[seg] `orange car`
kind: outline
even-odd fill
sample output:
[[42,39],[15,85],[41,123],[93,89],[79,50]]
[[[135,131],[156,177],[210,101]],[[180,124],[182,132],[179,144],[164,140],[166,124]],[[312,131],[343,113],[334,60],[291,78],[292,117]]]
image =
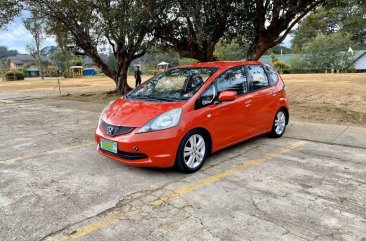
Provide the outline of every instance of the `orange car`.
[[251,138],[267,133],[274,137],[282,137],[289,119],[289,111],[284,82],[274,69],[260,62],[242,61],[234,62],[216,62],[200,63],[173,68],[150,79],[126,95],[110,103],[101,114],[94,138],[98,144],[98,152],[103,155],[129,165],[149,167],[170,167],[174,166],[183,172],[192,173],[200,169],[208,155],[224,148]]

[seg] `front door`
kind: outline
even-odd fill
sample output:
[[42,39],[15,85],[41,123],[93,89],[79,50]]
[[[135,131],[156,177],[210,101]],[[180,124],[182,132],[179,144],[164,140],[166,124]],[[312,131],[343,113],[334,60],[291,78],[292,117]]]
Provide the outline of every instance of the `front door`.
[[254,127],[252,111],[252,94],[247,94],[249,87],[244,67],[236,67],[228,70],[221,74],[214,82],[211,88],[216,88],[217,96],[223,91],[227,90],[236,91],[238,95],[238,98],[232,101],[219,103],[215,103],[207,107],[206,108],[205,115],[211,117],[209,123],[209,130],[212,136],[213,142],[213,149],[219,148],[219,149],[249,137],[254,134]]

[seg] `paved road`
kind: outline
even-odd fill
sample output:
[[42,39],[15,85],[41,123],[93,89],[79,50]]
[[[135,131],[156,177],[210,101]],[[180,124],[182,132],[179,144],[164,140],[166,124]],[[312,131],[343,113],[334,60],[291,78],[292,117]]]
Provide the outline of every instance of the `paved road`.
[[244,240],[366,240],[366,164],[365,129],[352,127],[296,122],[292,122],[285,136],[280,139],[271,139],[264,136],[240,144],[213,155],[207,161],[203,169],[196,174],[186,175],[169,170],[136,168],[123,165],[98,155],[93,140],[93,132],[102,106],[73,101],[42,100],[8,101],[0,102],[0,199],[0,240]]

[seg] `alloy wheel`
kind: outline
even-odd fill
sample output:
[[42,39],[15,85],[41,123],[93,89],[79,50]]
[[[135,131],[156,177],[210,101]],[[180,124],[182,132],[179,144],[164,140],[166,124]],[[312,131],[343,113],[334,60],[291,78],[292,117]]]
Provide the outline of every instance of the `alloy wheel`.
[[187,141],[184,147],[184,161],[187,166],[188,167],[193,169],[200,165],[204,159],[206,152],[206,148],[205,139],[199,134],[193,134]]
[[281,135],[284,132],[286,124],[286,118],[285,114],[281,111],[279,111],[276,116],[275,123],[274,122],[275,127],[275,131],[277,135]]

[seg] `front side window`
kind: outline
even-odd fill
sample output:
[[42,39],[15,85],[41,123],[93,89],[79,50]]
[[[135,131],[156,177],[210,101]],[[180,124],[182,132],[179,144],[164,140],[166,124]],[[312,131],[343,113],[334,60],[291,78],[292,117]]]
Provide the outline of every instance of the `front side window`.
[[175,68],[167,71],[154,77],[149,81],[144,83],[134,90],[127,95],[126,98],[131,99],[143,100],[152,101],[185,101],[190,99],[217,70],[217,68]]
[[225,91],[225,90],[236,91],[238,95],[238,96],[244,94],[248,92],[248,85],[247,78],[246,76],[244,67],[241,67],[237,68],[233,68],[226,71],[218,77],[215,81],[217,88],[218,92]]
[[252,91],[253,91],[268,87],[269,86],[269,82],[266,74],[264,71],[263,67],[259,65],[251,65],[253,66],[248,66],[248,76],[250,80],[250,87]]

